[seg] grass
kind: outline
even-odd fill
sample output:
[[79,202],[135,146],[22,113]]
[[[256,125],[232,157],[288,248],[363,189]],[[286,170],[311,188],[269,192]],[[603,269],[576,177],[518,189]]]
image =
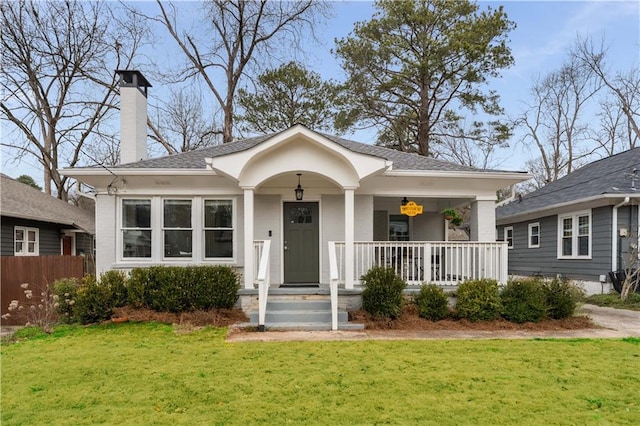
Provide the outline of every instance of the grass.
[[27,424],[161,424],[439,424],[640,424],[640,381],[637,374],[640,363],[640,339],[606,340],[365,341],[335,342],[225,343],[225,329],[207,328],[189,333],[178,333],[169,325],[154,323],[82,327],[58,327],[51,336],[29,331],[29,339],[2,346],[2,425]]
[[598,294],[587,297],[584,302],[600,306],[640,311],[640,293],[634,293],[630,294],[626,301],[621,301],[619,293],[614,293],[610,294]]

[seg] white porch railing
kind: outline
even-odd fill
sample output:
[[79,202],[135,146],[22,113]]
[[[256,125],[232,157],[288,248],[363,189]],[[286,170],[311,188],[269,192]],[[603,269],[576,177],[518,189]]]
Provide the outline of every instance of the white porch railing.
[[330,295],[332,326],[332,330],[338,330],[338,292],[339,272],[336,254],[335,242],[329,242],[329,253],[330,275]]
[[270,284],[270,272],[269,267],[270,261],[269,257],[270,251],[271,240],[262,240],[260,241],[254,241],[254,248],[256,255],[257,272],[255,275],[258,288],[258,300],[259,306],[258,325],[259,331],[264,331],[265,327],[266,309]]
[[[501,283],[507,283],[507,242],[384,242],[354,242],[354,282],[360,285],[360,277],[375,265],[390,266],[410,285],[419,285],[424,282],[442,285],[456,285],[461,281],[487,278],[494,279]],[[333,242],[336,260],[336,271],[339,283],[344,283],[344,254],[345,246],[344,242]],[[329,246],[331,254],[332,242]]]

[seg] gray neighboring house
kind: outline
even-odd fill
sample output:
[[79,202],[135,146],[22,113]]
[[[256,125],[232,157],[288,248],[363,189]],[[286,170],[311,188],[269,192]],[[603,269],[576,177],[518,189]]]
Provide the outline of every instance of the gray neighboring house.
[[93,212],[85,210],[48,195],[30,186],[15,180],[4,174],[0,174],[0,214],[1,218],[0,251],[1,256],[81,255],[94,256],[94,249],[95,221]]
[[640,172],[640,147],[593,162],[546,186],[496,209],[496,219],[498,239],[508,241],[508,262],[510,275],[524,276],[539,275],[549,277],[561,276],[580,282],[589,294],[607,292],[611,288],[609,272],[638,266],[637,251],[639,230]]

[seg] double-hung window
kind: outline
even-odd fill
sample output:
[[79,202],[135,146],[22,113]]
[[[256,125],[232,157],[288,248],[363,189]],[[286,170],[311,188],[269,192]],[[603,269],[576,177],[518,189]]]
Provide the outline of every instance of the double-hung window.
[[39,233],[37,228],[19,227],[14,227],[14,256],[38,256],[39,250],[38,237]]
[[514,238],[513,240],[514,233],[512,225],[511,227],[505,227],[504,230],[504,241],[506,241],[509,249],[512,249],[514,246]]
[[151,258],[152,237],[151,224],[151,199],[123,199],[122,204],[122,254],[123,258]]
[[558,218],[558,224],[559,228],[558,239],[558,258],[590,258],[591,254],[591,211],[559,215]]
[[165,199],[163,202],[163,223],[164,245],[164,258],[188,258],[192,257],[193,246],[192,229],[192,201],[187,199]]
[[528,225],[528,248],[538,248],[540,245],[540,223],[532,223]]
[[204,258],[233,258],[233,240],[234,236],[233,221],[233,205],[232,200],[204,200]]

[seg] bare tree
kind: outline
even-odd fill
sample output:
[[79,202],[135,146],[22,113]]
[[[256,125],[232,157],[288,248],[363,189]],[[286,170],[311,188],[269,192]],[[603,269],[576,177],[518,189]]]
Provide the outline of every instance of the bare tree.
[[223,132],[213,124],[213,117],[204,118],[201,96],[193,91],[188,90],[173,91],[170,99],[165,108],[157,110],[158,117],[156,121],[158,125],[152,128],[151,138],[160,143],[169,155],[179,152],[185,152],[220,143],[219,137]]
[[555,180],[571,172],[586,157],[593,152],[586,147],[585,143],[589,135],[589,126],[581,118],[584,109],[601,87],[592,70],[575,60],[571,60],[560,68],[535,81],[531,89],[532,101],[525,113],[514,123],[526,130],[521,142],[536,146],[539,156],[532,171],[539,174],[537,178],[538,184],[545,184]]
[[605,156],[610,156],[616,153],[640,146],[640,137],[634,130],[633,123],[628,120],[628,116],[624,112],[616,98],[609,97],[602,100],[597,115],[600,120],[600,127],[594,134],[593,139],[597,142],[604,152]]
[[113,69],[127,68],[140,44],[145,28],[133,22],[124,29],[125,22],[106,3],[66,1],[31,2],[31,1],[2,2],[0,6],[2,33],[2,58],[3,76],[1,82],[3,94],[0,109],[3,119],[10,124],[10,132],[4,135],[2,144],[18,152],[18,156],[34,156],[43,167],[45,192],[51,194],[55,191],[60,199],[67,200],[69,178],[58,173],[60,167],[77,165],[82,159],[81,155],[86,145],[103,137],[112,136],[114,132],[105,121],[114,110],[117,91]]
[[596,46],[592,39],[586,37],[578,40],[572,52],[573,57],[584,66],[589,68],[599,79],[601,83],[607,88],[616,99],[620,109],[625,116],[627,121],[628,130],[631,135],[630,141],[637,141],[640,137],[640,69],[634,68],[627,72],[618,71],[614,73],[609,71],[606,62],[606,51],[603,40],[599,46]]
[[[188,32],[178,27],[178,7],[171,3],[165,3],[157,0],[160,12],[159,16],[146,18],[162,24],[177,43],[187,59],[187,63],[180,73],[182,81],[198,76],[213,95],[223,115],[222,138],[224,144],[233,140],[234,112],[236,91],[241,80],[258,57],[266,60],[278,46],[282,47],[296,43],[301,36],[312,34],[315,22],[326,14],[327,4],[312,0],[303,0],[292,2],[225,0],[212,0],[202,4],[202,15],[208,27],[202,32]],[[225,83],[221,85],[216,84],[221,79]]]

